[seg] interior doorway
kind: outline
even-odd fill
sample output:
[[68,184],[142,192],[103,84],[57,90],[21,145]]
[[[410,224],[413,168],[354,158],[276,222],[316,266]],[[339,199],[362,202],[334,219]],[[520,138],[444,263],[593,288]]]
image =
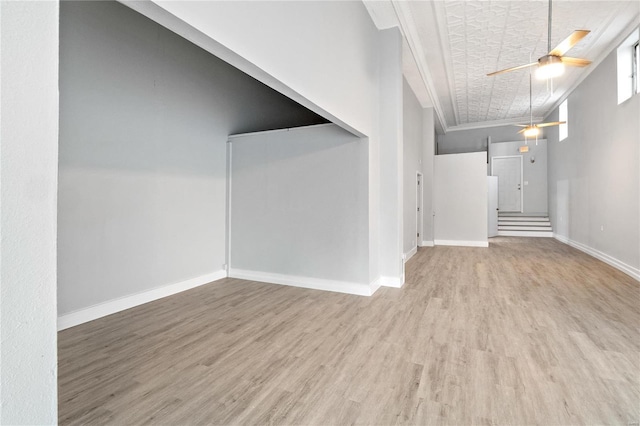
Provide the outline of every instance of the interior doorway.
[[499,210],[498,203],[498,176],[487,176],[488,186],[488,238],[498,236],[498,214]]
[[517,156],[508,156],[492,157],[491,168],[491,176],[498,176],[498,207],[501,212],[523,212],[523,193],[522,189],[523,183],[523,157],[519,155]]

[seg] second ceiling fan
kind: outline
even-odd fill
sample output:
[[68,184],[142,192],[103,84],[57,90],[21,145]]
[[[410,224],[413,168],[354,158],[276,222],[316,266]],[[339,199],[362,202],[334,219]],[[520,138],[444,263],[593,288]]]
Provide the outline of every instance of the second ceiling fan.
[[576,30],[552,50],[551,47],[552,2],[549,0],[548,25],[548,42],[547,46],[548,50],[547,54],[539,58],[537,62],[530,63],[497,71],[487,74],[487,76],[491,76],[508,72],[533,66],[537,64],[536,77],[540,79],[547,79],[559,76],[564,72],[564,65],[583,67],[592,63],[589,60],[564,56],[564,54],[574,46],[590,32],[589,30]]

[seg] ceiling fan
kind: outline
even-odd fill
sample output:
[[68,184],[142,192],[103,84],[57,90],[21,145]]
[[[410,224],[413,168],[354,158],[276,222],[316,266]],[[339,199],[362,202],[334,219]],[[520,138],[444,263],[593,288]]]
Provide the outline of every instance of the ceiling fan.
[[524,128],[517,133],[520,134],[524,134],[526,144],[527,137],[536,137],[536,146],[537,144],[537,139],[540,133],[540,128],[559,125],[567,123],[564,121],[541,123],[534,124],[532,120],[532,85],[531,70],[529,74],[530,98],[530,120],[529,124],[514,124],[519,127],[523,127]]
[[535,62],[498,71],[487,74],[487,76],[491,76],[537,65],[536,76],[539,79],[547,79],[556,77],[563,74],[565,65],[572,66],[583,67],[589,65],[591,61],[584,59],[564,56],[564,54],[574,46],[590,32],[589,30],[576,30],[568,37],[552,50],[551,45],[552,2],[552,0],[549,0],[548,25],[548,53],[540,58]]

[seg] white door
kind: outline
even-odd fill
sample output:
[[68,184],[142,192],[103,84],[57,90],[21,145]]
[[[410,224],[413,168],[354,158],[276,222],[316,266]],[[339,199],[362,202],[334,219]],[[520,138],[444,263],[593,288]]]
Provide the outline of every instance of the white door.
[[498,235],[498,213],[499,209],[498,204],[498,177],[494,176],[488,176],[488,237],[494,237]]
[[492,175],[498,177],[498,207],[501,212],[522,212],[522,156],[507,156],[503,157],[492,157]]

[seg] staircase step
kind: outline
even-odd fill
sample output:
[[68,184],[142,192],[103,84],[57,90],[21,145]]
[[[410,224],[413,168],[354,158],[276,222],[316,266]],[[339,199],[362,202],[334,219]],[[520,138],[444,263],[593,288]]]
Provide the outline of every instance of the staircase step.
[[550,226],[537,226],[533,227],[527,226],[509,226],[499,225],[498,228],[499,231],[503,230],[506,231],[534,231],[532,232],[541,231],[552,231],[552,227]]
[[531,226],[550,226],[550,222],[548,221],[523,221],[499,220],[498,225],[499,223],[499,226]]
[[518,231],[508,230],[510,231],[498,230],[498,236],[503,236],[526,237],[540,237],[553,238],[553,232],[547,231]]
[[549,221],[549,218],[546,216],[507,216],[499,215],[498,219],[500,220],[519,221]]

